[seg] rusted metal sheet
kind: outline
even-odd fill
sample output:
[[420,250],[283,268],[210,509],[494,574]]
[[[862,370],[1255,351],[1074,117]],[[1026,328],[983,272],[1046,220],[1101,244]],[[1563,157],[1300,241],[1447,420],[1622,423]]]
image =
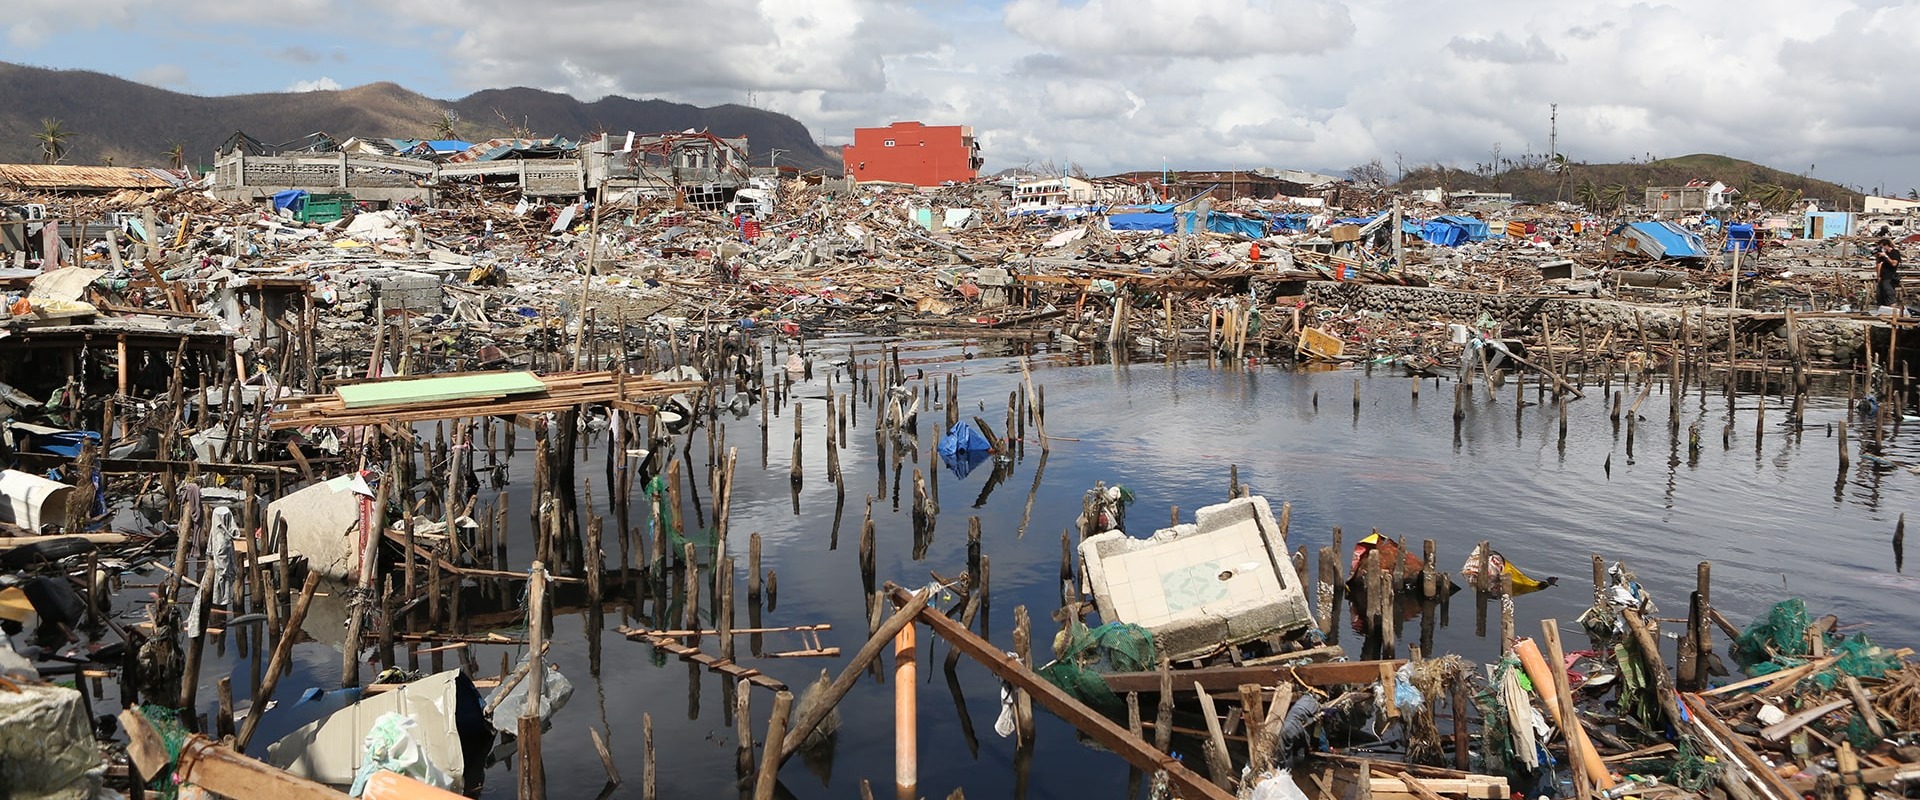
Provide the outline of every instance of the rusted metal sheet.
[[[1231,800],[1233,795],[1192,771],[1168,754],[1157,751],[1116,723],[1074,699],[1029,669],[1006,656],[1002,649],[974,634],[964,626],[932,608],[920,610],[918,620],[958,650],[984,665],[997,676],[1024,690],[1050,711],[1145,772],[1165,771],[1183,797],[1201,797],[1213,800]],[[911,599],[911,593],[896,587],[891,598],[897,606],[905,606]]]

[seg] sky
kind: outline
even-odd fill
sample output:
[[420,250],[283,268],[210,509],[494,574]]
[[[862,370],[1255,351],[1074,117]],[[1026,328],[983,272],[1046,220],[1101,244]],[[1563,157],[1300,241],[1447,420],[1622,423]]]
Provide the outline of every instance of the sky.
[[69,0],[19,4],[0,17],[0,59],[46,67],[95,70],[194,95],[342,88],[385,80],[446,100],[491,87],[532,86],[592,100],[611,94],[700,104],[745,103],[792,115],[824,143],[850,142],[852,128],[905,120],[973,126],[990,171],[1025,165],[1076,164],[1097,174],[1136,169],[1283,167],[1335,172],[1378,158],[1390,174],[1434,162],[1460,168],[1551,152],[1594,164],[1715,152],[1891,195],[1920,187],[1920,104],[1905,62],[1920,38],[1920,4],[1912,0],[1591,2],[1576,5],[1502,0],[570,0],[420,0],[378,4],[361,0]]

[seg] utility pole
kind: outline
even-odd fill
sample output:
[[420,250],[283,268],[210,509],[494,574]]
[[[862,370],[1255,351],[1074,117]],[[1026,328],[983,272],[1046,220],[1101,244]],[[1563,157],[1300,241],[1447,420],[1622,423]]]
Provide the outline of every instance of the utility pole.
[[1549,156],[1550,160],[1557,160],[1558,153],[1557,146],[1557,103],[1550,104],[1550,151]]
[[1406,274],[1404,258],[1403,212],[1400,198],[1396,195],[1393,199],[1391,223],[1394,265],[1397,272],[1403,279]]

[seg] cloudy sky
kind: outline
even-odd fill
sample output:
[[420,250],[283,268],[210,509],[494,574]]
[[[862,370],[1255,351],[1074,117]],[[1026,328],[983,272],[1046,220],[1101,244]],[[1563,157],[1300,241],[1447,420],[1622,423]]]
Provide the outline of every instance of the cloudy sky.
[[418,0],[376,3],[359,0],[70,0],[16,5],[0,18],[0,58],[39,66],[93,69],[184,92],[218,94],[340,87],[390,80],[435,97],[454,98],[482,88],[522,85],[564,91],[587,100],[613,93],[705,104],[747,102],[798,117],[825,143],[848,142],[852,128],[900,119],[975,126],[992,171],[1029,162],[1079,163],[1090,170],[1280,166],[1339,171],[1377,156],[1389,168],[1437,162],[1463,167],[1549,149],[1549,105],[1558,103],[1559,150],[1575,160],[1602,162],[1718,151],[1793,172],[1898,194],[1920,185],[1920,104],[1906,62],[1920,37],[1920,4],[1911,0],[1592,2],[1574,5],[1513,0],[971,0]]

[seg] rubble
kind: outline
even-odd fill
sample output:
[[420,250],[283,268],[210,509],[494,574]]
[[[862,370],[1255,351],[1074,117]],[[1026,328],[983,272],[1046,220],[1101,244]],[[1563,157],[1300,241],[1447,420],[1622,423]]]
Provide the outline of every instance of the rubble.
[[[1014,180],[925,189],[756,175],[743,162],[699,169],[706,182],[620,172],[622,152],[596,141],[585,164],[409,163],[396,155],[340,155],[341,184],[393,184],[390,196],[309,193],[297,203],[223,201],[215,180],[162,189],[1,197],[6,315],[0,326],[0,405],[20,469],[0,475],[8,568],[56,571],[73,602],[37,612],[53,635],[98,618],[106,575],[148,567],[166,570],[142,622],[120,628],[119,652],[66,656],[126,676],[129,690],[163,709],[194,708],[203,632],[267,623],[279,639],[245,714],[225,702],[214,723],[245,749],[308,613],[341,620],[342,684],[357,687],[367,646],[393,669],[396,636],[441,648],[500,639],[527,645],[518,700],[491,723],[537,766],[541,725],[566,695],[543,661],[548,582],[584,588],[589,616],[635,565],[664,602],[668,567],[678,562],[682,618],[623,628],[628,638],[791,702],[787,685],[735,660],[731,576],[712,585],[714,631],[702,625],[696,535],[723,555],[734,465],[701,421],[785,404],[793,380],[812,376],[808,340],[843,331],[1032,339],[1057,348],[1128,348],[1240,366],[1278,357],[1333,364],[1399,363],[1418,376],[1453,370],[1464,389],[1531,374],[1539,391],[1581,396],[1584,377],[1718,366],[1790,369],[1800,414],[1809,370],[1866,364],[1869,393],[1890,397],[1905,315],[1870,310],[1862,234],[1780,239],[1792,221],[1752,212],[1740,221],[1600,215],[1576,206],[1481,202],[1462,208],[1348,184],[1315,186],[1314,196],[1153,198],[1142,183],[1102,183],[1145,204],[1048,206]],[[1902,734],[1920,725],[1920,676],[1906,658],[1788,609],[1732,652],[1755,677],[1716,688],[1709,626],[1726,625],[1704,598],[1693,604],[1673,673],[1659,659],[1659,622],[1620,566],[1583,622],[1595,645],[1584,672],[1571,674],[1551,625],[1538,644],[1517,636],[1485,679],[1456,657],[1397,659],[1389,621],[1444,603],[1454,584],[1426,559],[1375,534],[1346,571],[1324,550],[1318,594],[1264,499],[1240,494],[1146,540],[1124,535],[1114,500],[1088,504],[1080,576],[1064,568],[1058,662],[1037,669],[1023,607],[1017,656],[971,636],[985,565],[936,585],[965,595],[951,613],[927,608],[931,593],[890,592],[903,616],[883,624],[868,524],[861,557],[874,637],[797,732],[776,712],[765,756],[777,769],[893,638],[903,632],[910,689],[914,623],[923,623],[1009,682],[1009,706],[1034,697],[1090,735],[1198,795],[1333,773],[1371,795],[1502,795],[1565,764],[1601,790],[1697,792],[1712,782],[1761,798],[1911,780],[1920,754]],[[1168,738],[1175,693],[1204,713],[1208,787],[1141,739],[1082,703],[1123,693],[1161,695]],[[537,449],[532,567],[507,559],[505,504],[477,508],[482,481],[506,482],[494,433],[530,432]],[[1032,440],[1045,450],[1044,395],[1028,380],[1001,433],[947,401],[945,431],[974,434],[951,464],[958,476]],[[577,436],[605,433],[622,569],[601,570],[601,519],[582,525],[572,494]],[[913,428],[921,406],[896,349],[846,367],[882,384],[877,436]],[[1401,720],[1406,758],[1281,740],[1291,726],[1332,728],[1354,746],[1362,717]],[[468,616],[526,625],[525,639],[438,629],[471,580],[504,607]],[[352,713],[326,734],[323,783],[351,782],[372,717]],[[1483,543],[1465,574],[1483,599],[1543,588]],[[815,626],[757,627],[802,641],[767,658],[837,656]],[[1339,598],[1351,600],[1365,661],[1326,643]],[[740,146],[690,133],[640,141],[653,156]],[[681,498],[699,428],[709,434],[707,482],[694,480],[691,525]],[[651,551],[628,554],[633,489],[643,492]],[[929,536],[939,503],[914,471],[915,533]],[[829,387],[829,466],[835,484],[846,425]],[[473,777],[457,760],[464,751],[429,749],[440,773]],[[1450,767],[1432,708],[1453,708]],[[1187,583],[1179,603],[1129,585]],[[1477,762],[1468,743],[1467,697],[1480,714]],[[300,156],[273,168],[329,167],[331,156]],[[246,761],[241,753],[203,746],[193,758]],[[748,586],[757,612],[763,578],[756,562]],[[1011,727],[1031,739],[1030,703]],[[294,740],[273,757],[290,764],[304,745]],[[761,341],[791,343],[783,365]],[[1097,609],[1104,633],[1079,621]]]

